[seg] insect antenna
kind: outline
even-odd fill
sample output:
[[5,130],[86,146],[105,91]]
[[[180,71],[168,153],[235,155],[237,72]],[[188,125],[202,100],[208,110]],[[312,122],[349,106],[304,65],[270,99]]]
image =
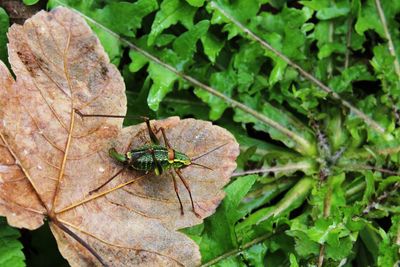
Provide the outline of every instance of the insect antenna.
[[80,111],[81,110],[75,109],[75,113],[81,117],[81,118],[90,117],[95,117],[112,118],[119,118],[136,119],[140,119],[145,121],[149,120],[149,118],[145,116],[137,116],[123,115],[119,115],[101,114],[85,114]]
[[[229,143],[225,143],[223,144],[218,146],[202,154],[191,159],[192,163],[193,164],[194,164],[193,161],[197,160],[215,151],[228,144]],[[196,164],[194,165],[198,165],[200,164]]]
[[213,170],[213,169],[207,166],[203,165],[193,162],[192,161],[190,165],[193,165],[201,167],[209,170]]
[[96,192],[102,188],[110,182],[116,177],[123,172],[126,168],[127,167],[124,167],[122,168],[115,174],[105,182],[101,185],[95,189],[90,191],[89,194],[90,195]]

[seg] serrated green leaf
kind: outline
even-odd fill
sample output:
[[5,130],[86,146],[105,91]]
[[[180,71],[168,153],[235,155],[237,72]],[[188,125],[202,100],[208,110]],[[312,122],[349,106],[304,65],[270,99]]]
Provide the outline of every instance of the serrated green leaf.
[[112,2],[104,7],[103,9],[99,9],[93,12],[93,16],[100,22],[105,26],[117,33],[128,36],[135,36],[137,28],[140,28],[143,17],[154,11],[158,8],[158,4],[156,0],[139,0],[134,3],[122,2]]
[[220,40],[212,34],[208,32],[202,36],[201,39],[204,48],[204,52],[208,57],[212,63],[215,63],[216,59],[224,45],[224,42]]
[[255,175],[249,175],[238,179],[232,183],[225,189],[226,195],[223,201],[215,214],[205,221],[205,234],[200,244],[200,249],[203,256],[203,261],[208,261],[232,249],[237,248],[237,241],[235,236],[234,227],[235,224],[244,214],[240,212],[236,211],[236,209],[242,199],[250,189],[258,177]]
[[25,257],[22,251],[23,245],[17,240],[20,236],[19,231],[15,229],[8,226],[4,218],[0,216],[0,266],[25,267]]
[[253,246],[252,246],[248,249],[247,249],[243,252],[243,256],[246,260],[247,262],[251,264],[251,266],[264,266],[265,259],[265,255],[268,249],[268,248],[264,243],[260,243]]
[[151,86],[149,94],[147,100],[147,102],[150,108],[155,111],[158,110],[159,104],[162,100],[166,96],[168,92],[172,91],[174,82],[177,80],[177,75],[161,66],[152,62],[149,65],[148,70],[149,74],[153,81],[153,85]]
[[188,4],[182,0],[164,0],[160,6],[160,9],[157,13],[152,25],[150,34],[147,42],[149,46],[153,44],[157,36],[162,33],[163,30],[168,28],[172,25],[174,25],[179,22],[183,24],[189,30],[193,25],[193,19],[196,9]]
[[[194,92],[199,98],[210,106],[211,110],[209,116],[210,120],[216,120],[220,118],[225,110],[228,106],[226,102],[215,96],[203,90],[199,89],[195,89]],[[235,85],[235,81],[230,71],[225,71],[227,72],[213,73],[210,79],[210,85],[214,88],[222,93],[227,96],[232,96],[232,91]]]
[[181,58],[182,60],[187,61],[192,59],[193,55],[196,51],[196,44],[199,39],[204,35],[205,35],[209,27],[209,21],[205,20],[199,22],[195,25],[189,30],[181,35],[177,38],[175,40],[173,44],[173,48],[176,52]]

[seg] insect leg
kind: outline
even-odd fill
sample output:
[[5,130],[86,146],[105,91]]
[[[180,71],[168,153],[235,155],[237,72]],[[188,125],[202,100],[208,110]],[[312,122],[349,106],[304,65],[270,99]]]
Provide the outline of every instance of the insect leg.
[[167,147],[168,151],[168,160],[172,162],[174,161],[175,157],[175,153],[171,146],[171,145],[168,140],[166,136],[165,130],[162,126],[159,130],[161,130],[164,142],[166,147]]
[[179,169],[174,169],[174,170],[179,177],[182,182],[187,190],[189,194],[191,202],[193,212],[198,218],[202,218],[201,217],[195,210],[194,203],[191,192],[189,185],[185,179],[184,179],[182,174]]
[[147,127],[149,134],[151,140],[153,144],[159,145],[159,140],[154,132],[151,127],[149,118],[145,117],[143,117]]
[[116,115],[100,114],[85,114],[80,111],[77,109],[75,109],[75,113],[79,115],[79,116],[83,118],[84,117],[96,117],[113,118],[125,118],[128,116],[122,115]]
[[179,195],[178,188],[175,175],[173,172],[174,171],[170,171],[171,176],[172,176],[174,187],[175,192],[178,199],[180,205],[181,215],[184,215],[183,205]]
[[168,140],[166,136],[165,130],[162,126],[160,129],[162,133],[163,138],[165,145],[168,149],[171,149],[172,147]]
[[164,172],[163,171],[162,167],[160,163],[157,159],[156,157],[153,149],[150,149],[148,150],[151,155],[153,160],[155,164],[155,173],[156,175],[160,175]]
[[101,185],[95,189],[90,191],[89,194],[90,195],[94,193],[95,192],[96,192],[102,188],[110,182],[116,177],[120,174],[125,170],[125,167],[122,168],[115,174],[105,182]]

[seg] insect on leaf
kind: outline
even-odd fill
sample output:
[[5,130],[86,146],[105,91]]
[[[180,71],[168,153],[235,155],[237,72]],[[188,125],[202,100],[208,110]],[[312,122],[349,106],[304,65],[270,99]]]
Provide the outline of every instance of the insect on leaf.
[[172,177],[167,170],[162,176],[130,170],[125,170],[97,193],[89,193],[123,168],[108,156],[108,149],[114,147],[121,153],[145,144],[149,140],[144,123],[122,129],[122,119],[108,118],[80,118],[74,110],[87,114],[112,114],[122,115],[126,113],[126,101],[124,83],[117,69],[111,64],[99,42],[82,18],[65,8],[59,8],[49,12],[40,12],[20,26],[14,24],[9,31],[9,60],[16,77],[15,81],[4,64],[0,62],[0,215],[6,216],[9,224],[15,227],[33,229],[39,228],[47,217],[62,254],[72,266],[110,265],[115,266],[192,266],[200,264],[200,254],[197,245],[189,238],[176,230],[201,223],[202,219],[212,214],[223,197],[222,187],[227,183],[236,165],[235,160],[238,154],[238,145],[229,132],[208,122],[191,119],[181,120],[177,117],[151,122],[154,128],[164,127],[168,138],[173,148],[193,158],[222,145],[224,146],[195,161],[213,170],[190,166],[180,170],[190,185],[198,217],[191,211],[190,200],[184,185],[178,180],[178,186],[185,213],[181,216],[180,207],[174,190]]

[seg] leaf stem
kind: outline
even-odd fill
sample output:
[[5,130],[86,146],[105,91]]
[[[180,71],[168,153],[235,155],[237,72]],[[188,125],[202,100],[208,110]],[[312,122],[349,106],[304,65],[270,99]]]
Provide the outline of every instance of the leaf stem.
[[65,148],[61,166],[60,169],[55,191],[53,196],[53,200],[51,209],[50,214],[54,211],[56,203],[60,188],[62,177],[63,179],[65,169],[65,165],[66,163],[69,150],[71,143],[72,136],[74,125],[75,113],[75,109],[71,109],[70,126],[69,128],[67,140],[65,146]]
[[386,19],[380,0],[375,0],[376,7],[382,24],[386,38],[387,38],[389,52],[394,58],[394,66],[396,73],[400,80],[400,64],[398,59],[396,55],[396,51],[392,40],[391,35],[389,31]]
[[283,60],[289,65],[295,69],[304,77],[319,87],[325,92],[330,95],[333,99],[337,100],[344,106],[348,108],[352,112],[365,121],[365,123],[376,131],[381,134],[385,133],[385,129],[373,120],[360,110],[354,106],[349,102],[341,98],[340,95],[335,92],[301,67],[286,56],[274,48],[268,43],[259,37],[220,7],[213,1],[210,1],[212,7],[216,8],[220,12],[234,24],[239,28],[252,39],[259,43],[263,47],[272,52],[277,56]]
[[244,176],[245,175],[256,174],[263,173],[287,171],[306,170],[311,169],[311,168],[310,164],[304,163],[298,163],[294,164],[288,164],[283,166],[279,166],[267,168],[249,170],[245,171],[237,172],[232,173],[232,177]]
[[[156,63],[175,74],[182,79],[187,81],[193,85],[221,99],[226,102],[229,106],[233,108],[237,108],[251,115],[259,120],[263,123],[272,127],[281,132],[288,137],[294,140],[301,148],[297,150],[303,154],[312,154],[314,151],[312,144],[302,137],[291,131],[280,124],[259,112],[245,105],[244,104],[229,97],[215,89],[205,84],[194,78],[179,71],[171,65],[167,64],[151,54],[126,39],[115,33],[100,23],[82,13],[75,9],[73,10],[111,35],[116,38],[121,42],[142,55],[148,59]],[[65,4],[56,0],[54,1],[64,6]]]
[[203,264],[199,267],[206,267],[211,266],[217,263],[222,260],[235,255],[240,255],[245,249],[249,248],[254,245],[262,242],[268,239],[271,235],[272,234],[265,234],[247,243],[246,243],[238,248],[227,252]]
[[104,267],[108,267],[110,265],[107,265],[98,253],[85,241],[76,234],[73,232],[63,224],[60,222],[55,218],[54,217],[51,221],[51,222],[74,239],[91,253]]

